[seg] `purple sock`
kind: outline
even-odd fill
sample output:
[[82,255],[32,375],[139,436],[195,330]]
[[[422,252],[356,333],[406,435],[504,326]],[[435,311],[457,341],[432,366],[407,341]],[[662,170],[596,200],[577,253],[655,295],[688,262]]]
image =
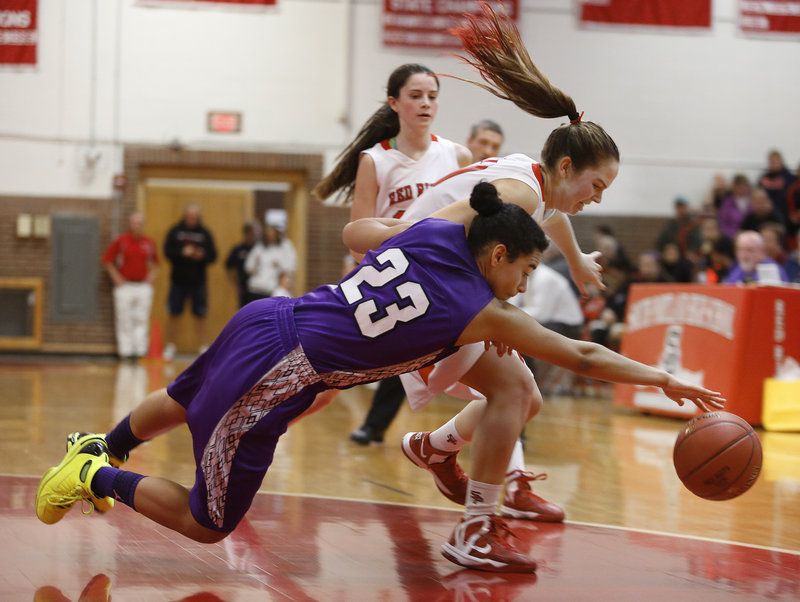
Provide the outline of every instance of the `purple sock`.
[[97,497],[111,497],[129,506],[135,510],[133,501],[136,488],[138,484],[145,476],[133,472],[117,469],[110,467],[100,467],[93,478],[91,485],[92,490]]
[[130,413],[110,431],[105,436],[107,445],[111,454],[120,459],[124,460],[132,449],[144,442],[143,440],[137,438],[132,432],[130,425]]

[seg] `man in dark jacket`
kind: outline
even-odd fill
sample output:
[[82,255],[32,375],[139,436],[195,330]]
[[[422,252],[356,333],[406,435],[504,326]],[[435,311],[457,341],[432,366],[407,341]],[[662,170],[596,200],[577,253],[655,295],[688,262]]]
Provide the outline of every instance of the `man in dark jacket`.
[[191,299],[192,312],[196,319],[199,350],[202,354],[207,346],[207,335],[206,316],[208,311],[206,273],[207,266],[216,260],[217,252],[212,235],[201,223],[201,209],[198,204],[192,203],[185,207],[182,221],[171,228],[167,235],[164,246],[164,253],[172,265],[168,303],[169,318],[166,333],[167,344],[164,349],[164,359],[172,360],[176,350],[174,342],[177,332],[178,318],[183,312],[187,297]]

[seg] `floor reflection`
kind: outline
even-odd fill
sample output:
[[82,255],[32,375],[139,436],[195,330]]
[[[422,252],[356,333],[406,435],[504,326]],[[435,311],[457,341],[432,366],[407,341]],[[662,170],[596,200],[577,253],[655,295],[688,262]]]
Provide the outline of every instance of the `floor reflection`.
[[[610,399],[554,397],[527,427],[526,461],[532,471],[549,473],[547,480],[536,482],[536,493],[565,506],[570,524],[550,526],[511,520],[520,547],[539,562],[538,575],[526,577],[485,574],[461,570],[441,557],[440,548],[460,516],[460,509],[439,495],[428,474],[406,461],[397,444],[404,432],[435,428],[464,405],[444,396],[419,413],[403,407],[382,446],[358,447],[347,439],[350,431],[359,426],[373,393],[363,387],[343,392],[339,402],[292,427],[279,444],[275,460],[248,517],[235,533],[218,545],[206,546],[181,539],[122,506],[105,516],[82,516],[75,509],[57,525],[47,527],[35,520],[33,501],[39,476],[62,456],[66,434],[74,430],[104,431],[130,411],[147,392],[166,385],[185,364],[154,363],[17,361],[0,363],[0,476],[0,528],[4,542],[0,584],[1,600],[108,600],[108,590],[115,600],[455,600],[557,598],[663,599],[672,596],[718,599],[800,599],[800,433],[759,433],[764,451],[763,472],[754,487],[738,499],[714,503],[695,497],[682,486],[672,466],[672,446],[683,421],[613,408]],[[180,429],[137,448],[129,463],[130,470],[191,484],[195,475],[188,430]],[[471,451],[467,446],[460,459],[468,468]]]
[[0,499],[0,527],[9,545],[3,547],[0,600],[80,600],[132,600],[252,600],[348,601],[362,599],[398,600],[663,599],[701,599],[750,600],[763,597],[790,600],[800,598],[800,554],[583,524],[536,524],[509,520],[522,549],[541,563],[537,575],[500,575],[459,569],[439,556],[438,547],[452,527],[454,513],[449,510],[326,498],[259,494],[247,520],[227,539],[216,545],[203,545],[188,541],[152,524],[128,508],[116,508],[106,516],[70,513],[58,524],[47,528],[36,521],[30,503],[38,480],[26,477],[0,477]]

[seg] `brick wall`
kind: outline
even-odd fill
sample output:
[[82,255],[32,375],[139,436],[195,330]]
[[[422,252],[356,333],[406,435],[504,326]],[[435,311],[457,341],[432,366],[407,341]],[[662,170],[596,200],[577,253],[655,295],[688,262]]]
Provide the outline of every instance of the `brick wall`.
[[[98,218],[100,230],[99,245],[102,251],[111,241],[113,210],[112,199],[78,199],[0,196],[0,277],[38,277],[44,281],[42,352],[113,354],[115,348],[111,285],[98,256],[97,264],[99,292],[97,319],[91,323],[58,323],[51,320],[48,312],[51,278],[51,238],[17,238],[16,233],[17,216],[21,213],[36,215],[70,212]],[[118,232],[126,230],[126,218],[136,207],[140,172],[143,167],[170,167],[183,168],[280,171],[302,173],[309,198],[308,220],[306,225],[308,241],[307,276],[309,288],[337,280],[341,270],[341,260],[346,251],[341,241],[341,230],[349,215],[349,210],[325,206],[311,197],[310,192],[322,177],[322,159],[319,155],[176,150],[163,147],[135,147],[126,148],[124,154],[124,172],[128,182],[120,196]]]
[[664,217],[627,216],[603,216],[601,209],[598,215],[579,215],[571,218],[578,242],[584,251],[590,251],[595,250],[592,234],[598,225],[608,225],[627,252],[631,261],[635,266],[639,256],[642,252],[653,249],[655,241],[660,231],[670,218]]
[[16,232],[17,216],[22,213],[36,215],[51,215],[55,213],[71,213],[98,219],[100,229],[99,246],[104,249],[110,242],[111,200],[99,200],[23,197],[0,197],[0,277],[30,277],[41,278],[44,284],[42,344],[45,351],[71,350],[75,352],[100,353],[111,353],[114,349],[113,326],[113,315],[111,307],[111,286],[99,259],[94,269],[98,271],[99,294],[100,298],[97,309],[97,320],[92,323],[65,323],[52,321],[49,314],[51,271],[51,238],[18,238]]
[[[98,272],[99,292],[97,320],[93,323],[77,324],[56,323],[50,320],[48,309],[51,274],[50,256],[51,238],[17,238],[16,233],[17,214],[51,214],[55,212],[69,212],[98,218],[100,226],[100,248],[104,250],[111,241],[112,199],[97,200],[0,196],[0,277],[40,277],[44,280],[43,351],[79,353],[114,353],[114,340],[111,286],[98,258],[95,268]],[[349,209],[326,206],[309,195],[322,176],[322,158],[316,155],[203,151],[177,151],[162,147],[132,147],[125,150],[124,165],[127,184],[121,195],[119,216],[123,221],[136,205],[136,193],[140,170],[146,166],[164,166],[224,169],[248,169],[303,172],[309,198],[308,220],[305,226],[308,243],[307,256],[307,284],[309,289],[338,280],[346,249],[341,241],[341,231],[349,216]],[[625,247],[634,262],[641,252],[650,248],[667,218],[624,216],[605,217],[601,214],[575,216],[573,223],[579,243],[584,250],[593,250],[592,230],[599,224],[608,224]],[[125,224],[119,223],[116,230],[124,232]]]
[[321,155],[177,150],[164,147],[134,147],[126,148],[124,155],[124,171],[128,182],[122,197],[121,215],[127,215],[136,206],[136,191],[142,167],[177,167],[184,168],[248,170],[294,172],[303,174],[308,196],[308,222],[306,226],[306,234],[309,245],[306,269],[308,289],[337,280],[341,269],[341,259],[346,250],[341,241],[341,229],[348,219],[349,210],[326,206],[311,196],[311,191],[322,178],[322,159]]

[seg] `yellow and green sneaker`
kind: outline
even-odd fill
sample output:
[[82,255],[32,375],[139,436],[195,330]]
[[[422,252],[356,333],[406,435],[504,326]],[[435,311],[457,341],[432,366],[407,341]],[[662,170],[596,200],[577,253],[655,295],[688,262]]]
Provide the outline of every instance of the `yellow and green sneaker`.
[[101,439],[106,447],[106,451],[109,456],[109,462],[113,468],[118,468],[129,459],[129,455],[127,453],[123,458],[119,458],[113,454],[111,454],[107,447],[105,439],[105,434],[101,434],[81,432],[75,432],[68,435],[66,447],[68,453],[72,447],[79,443],[85,442],[95,438]]
[[46,524],[53,524],[59,521],[72,507],[78,501],[88,501],[91,507],[103,512],[111,509],[115,503],[111,497],[100,498],[96,497],[90,487],[92,479],[99,468],[110,465],[108,452],[104,439],[96,436],[87,436],[70,446],[64,458],[58,466],[50,468],[45,474],[40,482],[36,497],[36,509],[37,517]]

